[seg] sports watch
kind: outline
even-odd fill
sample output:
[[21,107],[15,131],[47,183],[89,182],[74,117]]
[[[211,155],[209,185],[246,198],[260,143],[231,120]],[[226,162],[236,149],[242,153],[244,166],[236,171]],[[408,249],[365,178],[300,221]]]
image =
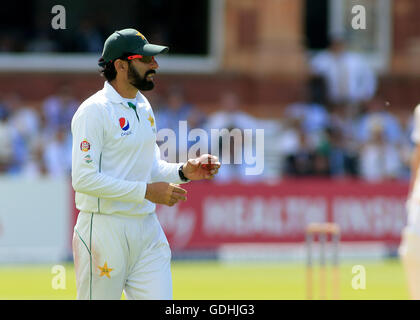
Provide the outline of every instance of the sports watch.
[[186,182],[191,181],[186,177],[185,176],[182,169],[183,169],[183,163],[179,168],[178,170],[179,176],[182,181]]

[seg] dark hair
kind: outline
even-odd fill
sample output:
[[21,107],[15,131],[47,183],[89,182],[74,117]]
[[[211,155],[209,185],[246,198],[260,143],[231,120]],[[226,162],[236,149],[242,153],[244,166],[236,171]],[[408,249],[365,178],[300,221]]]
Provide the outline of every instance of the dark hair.
[[107,63],[106,63],[101,66],[100,74],[109,82],[115,79],[117,74],[117,72],[115,68],[114,63],[115,62],[111,61]]
[[102,57],[99,59],[98,64],[101,68],[100,73],[107,81],[111,81],[115,79],[117,74],[117,72],[114,65],[115,60],[119,59],[128,61],[130,64],[130,62],[131,61],[127,60],[127,57],[133,54],[129,53],[124,53],[122,56],[106,63]]

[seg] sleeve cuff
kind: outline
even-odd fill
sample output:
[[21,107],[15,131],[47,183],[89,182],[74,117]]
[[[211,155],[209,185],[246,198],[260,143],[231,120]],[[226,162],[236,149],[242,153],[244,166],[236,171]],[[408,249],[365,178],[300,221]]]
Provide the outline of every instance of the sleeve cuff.
[[190,180],[189,179],[185,180],[182,179],[180,173],[180,167],[181,167],[185,164],[183,163],[178,163],[173,167],[175,167],[174,178],[175,182],[173,183],[180,184],[184,184],[190,182]]
[[140,197],[141,201],[139,202],[143,202],[145,199],[145,197],[147,189],[147,183],[141,182],[139,184],[139,189]]

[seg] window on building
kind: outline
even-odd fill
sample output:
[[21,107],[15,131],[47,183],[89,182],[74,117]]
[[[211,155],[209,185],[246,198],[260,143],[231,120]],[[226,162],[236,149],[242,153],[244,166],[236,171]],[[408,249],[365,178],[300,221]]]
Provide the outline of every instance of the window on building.
[[[54,15],[51,10],[57,1],[27,0],[25,4],[25,10],[22,10],[22,4],[18,2],[5,2],[2,6],[0,18],[4,27],[0,32],[2,38],[9,36],[12,40],[11,45],[7,47],[5,43],[2,51],[19,52],[97,52],[108,35],[117,30],[129,27],[133,27],[144,33],[150,42],[158,42],[169,45],[173,54],[204,55],[209,54],[209,0],[184,0],[181,6],[179,2],[168,0],[125,0],[121,2],[110,0],[65,0],[59,2],[66,9],[66,30],[54,30],[51,26],[51,21]],[[47,42],[52,42],[48,46]]]
[[318,50],[323,49],[327,47],[328,37],[329,20],[328,18],[329,0],[305,0],[304,23],[305,43],[306,47],[310,50]]
[[[391,20],[391,0],[319,0],[315,1],[309,0],[305,0],[305,13],[304,17],[306,46],[309,51],[312,52],[326,48],[328,44],[328,37],[338,35],[345,36],[351,49],[365,55],[373,67],[379,71],[385,71],[388,66],[390,51],[391,31],[390,33]],[[352,8],[357,5],[361,5],[365,8],[366,16],[366,29],[353,29],[352,25],[352,21],[355,15],[352,11]]]
[[[122,1],[108,0],[62,0],[58,3],[65,8],[66,29],[54,30],[51,25],[54,14],[50,11],[58,2],[51,0],[28,0],[23,3],[15,1],[3,3],[0,15],[2,26],[0,33],[0,67],[9,69],[12,64],[32,70],[46,68],[60,69],[77,67],[82,69],[100,56],[105,39],[113,32],[124,28],[133,27],[145,35],[149,42],[170,46],[170,52],[164,59],[163,69],[174,70],[182,68],[190,62],[191,69],[197,70],[210,69],[216,65],[215,60],[221,48],[221,33],[223,14],[223,0],[185,0],[181,2],[170,0],[126,0]],[[64,58],[74,60],[65,66],[61,65]],[[35,59],[29,65],[29,55]],[[46,55],[50,55],[49,60],[45,59]]]

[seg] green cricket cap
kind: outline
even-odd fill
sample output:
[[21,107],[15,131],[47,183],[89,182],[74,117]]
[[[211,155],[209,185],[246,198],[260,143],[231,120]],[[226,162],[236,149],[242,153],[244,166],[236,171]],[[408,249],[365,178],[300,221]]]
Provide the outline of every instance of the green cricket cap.
[[103,52],[102,53],[102,57],[105,63],[118,58],[122,56],[123,54],[128,53],[138,54],[146,56],[154,56],[161,53],[165,53],[170,49],[166,46],[157,45],[153,44],[150,44],[144,36],[136,29],[130,28],[116,31],[107,38],[104,44]]

